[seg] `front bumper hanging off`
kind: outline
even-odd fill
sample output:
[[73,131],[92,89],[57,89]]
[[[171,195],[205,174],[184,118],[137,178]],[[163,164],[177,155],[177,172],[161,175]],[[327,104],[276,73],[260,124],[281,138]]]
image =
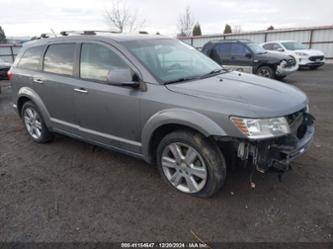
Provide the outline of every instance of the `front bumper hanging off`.
[[314,123],[314,119],[312,115],[305,112],[302,124],[292,133],[285,136],[273,139],[269,139],[260,141],[241,141],[238,145],[237,155],[240,159],[245,160],[251,159],[257,170],[261,172],[265,172],[270,169],[274,169],[282,172],[288,170],[290,162],[303,154],[308,148],[313,138],[315,132]]

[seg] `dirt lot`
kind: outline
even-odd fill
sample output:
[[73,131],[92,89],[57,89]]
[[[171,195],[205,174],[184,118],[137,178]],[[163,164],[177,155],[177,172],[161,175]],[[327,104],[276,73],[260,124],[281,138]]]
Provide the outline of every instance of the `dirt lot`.
[[181,241],[195,241],[191,231],[206,241],[333,241],[333,97],[333,66],[326,66],[316,71],[300,71],[287,78],[286,82],[300,88],[308,94],[311,100],[311,111],[317,119],[317,130],[314,142],[308,152],[293,164],[293,170],[284,176],[281,184],[275,174],[262,175],[258,172],[255,177],[256,187],[253,191],[249,185],[249,169],[240,169],[230,172],[224,189],[212,199],[198,199],[187,196],[172,190],[161,180],[156,169],[139,160],[117,153],[99,148],[94,149],[91,145],[58,135],[54,142],[46,145],[34,144],[25,132],[22,123],[11,108],[10,89],[7,82],[2,81],[3,92],[0,96],[0,241]]

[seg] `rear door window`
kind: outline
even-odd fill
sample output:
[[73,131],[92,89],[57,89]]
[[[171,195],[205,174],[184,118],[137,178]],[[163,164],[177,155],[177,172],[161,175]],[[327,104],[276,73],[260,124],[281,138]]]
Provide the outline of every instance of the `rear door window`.
[[40,70],[40,61],[44,48],[44,46],[38,46],[36,47],[32,47],[27,49],[24,53],[17,65],[20,68],[32,70]]
[[75,44],[73,43],[69,43],[67,44],[54,44],[49,46],[45,55],[44,60],[44,71],[47,72],[65,75],[73,75],[74,62],[74,58]]
[[231,43],[223,43],[218,45],[217,46],[218,51],[220,55],[220,56],[227,55],[229,55],[231,51]]
[[220,64],[222,64],[224,60],[226,60],[229,55],[230,55],[231,45],[230,43],[220,43],[222,44],[217,44],[212,50],[210,56],[213,60]]

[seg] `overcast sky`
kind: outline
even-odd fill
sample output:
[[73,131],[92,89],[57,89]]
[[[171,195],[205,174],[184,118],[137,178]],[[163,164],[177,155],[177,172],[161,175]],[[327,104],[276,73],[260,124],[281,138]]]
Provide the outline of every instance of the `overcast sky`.
[[[200,23],[204,34],[221,33],[226,23],[233,25],[240,25],[243,30],[260,30],[272,25],[276,28],[313,26],[318,25],[333,25],[333,0],[258,0],[254,1],[246,0],[127,0],[128,5],[139,12],[141,16],[146,19],[145,26],[140,29],[152,32],[159,32],[163,34],[174,36],[177,32],[177,19],[187,6],[191,7],[194,18]],[[30,36],[39,35],[44,32],[50,32],[51,27],[57,32],[64,30],[78,30],[107,29],[104,11],[112,0],[0,0],[0,24],[4,29],[7,36]]]

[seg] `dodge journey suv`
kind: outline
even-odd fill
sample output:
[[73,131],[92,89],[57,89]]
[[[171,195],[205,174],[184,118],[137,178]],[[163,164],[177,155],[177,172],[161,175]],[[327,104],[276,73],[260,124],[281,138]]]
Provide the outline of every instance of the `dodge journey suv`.
[[314,132],[313,118],[309,112],[309,102],[306,95],[294,87],[265,78],[226,70],[205,55],[191,47],[177,40],[160,36],[108,34],[95,32],[86,32],[75,34],[63,32],[63,37],[39,39],[28,43],[22,48],[9,73],[12,84],[14,107],[23,121],[27,132],[36,143],[44,143],[50,141],[56,132],[100,146],[126,153],[157,165],[161,175],[168,184],[179,191],[199,197],[208,197],[215,193],[222,187],[227,175],[227,167],[242,161],[247,162],[260,172],[265,172],[270,169],[287,170],[290,161],[302,154],[311,142]]

